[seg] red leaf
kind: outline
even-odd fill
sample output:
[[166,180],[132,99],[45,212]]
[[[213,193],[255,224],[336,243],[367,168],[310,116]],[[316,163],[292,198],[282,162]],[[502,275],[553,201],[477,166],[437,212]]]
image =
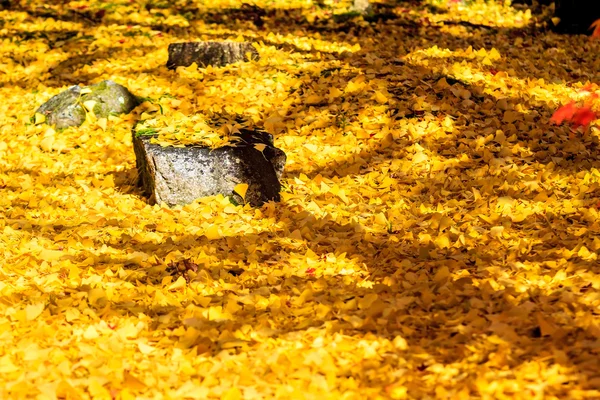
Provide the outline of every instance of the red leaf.
[[580,126],[587,127],[593,120],[597,118],[595,113],[588,107],[584,107],[577,110],[573,116],[571,120],[573,126],[576,127]]
[[314,275],[315,271],[316,271],[315,268],[307,268],[306,273],[309,275]]
[[557,110],[555,112],[552,116],[550,121],[558,125],[562,124],[566,120],[571,121],[576,111],[575,102],[570,102],[570,103],[561,107]]
[[593,29],[593,31],[591,35],[591,37],[596,38],[600,38],[600,18],[592,23],[589,29]]

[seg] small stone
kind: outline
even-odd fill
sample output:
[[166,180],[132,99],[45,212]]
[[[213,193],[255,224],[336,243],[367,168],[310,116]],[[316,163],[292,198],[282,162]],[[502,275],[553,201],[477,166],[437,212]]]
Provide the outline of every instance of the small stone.
[[[248,203],[254,206],[259,206],[268,201],[279,201],[281,185],[279,181],[286,159],[285,153],[280,149],[273,147],[272,136],[266,133],[247,130],[243,129],[240,135],[241,140],[234,146],[225,146],[214,149],[204,146],[172,147],[151,143],[152,136],[137,135],[133,131],[133,139],[140,184],[152,203],[165,203],[170,206],[188,204],[199,198],[220,194],[233,197],[240,203]],[[249,184],[243,200],[234,192],[234,188],[241,183]]]
[[251,43],[246,42],[216,41],[209,41],[207,42],[196,42],[174,43],[170,44],[168,50],[169,57],[166,65],[170,69],[174,69],[180,66],[186,67],[196,63],[199,67],[214,66],[219,67],[241,61],[248,61],[248,54],[251,59],[259,59],[258,53]]
[[46,122],[50,125],[55,125],[56,129],[61,129],[73,126],[80,126],[86,119],[86,111],[84,104],[94,104],[93,111],[96,117],[101,118],[106,118],[112,114],[117,114],[128,113],[138,105],[138,100],[128,89],[110,80],[106,80],[85,88],[78,86],[73,86],[53,97],[41,106],[35,112],[46,116]]
[[352,10],[361,14],[362,15],[366,15],[372,12],[372,8],[370,4],[369,0],[354,0],[353,3]]

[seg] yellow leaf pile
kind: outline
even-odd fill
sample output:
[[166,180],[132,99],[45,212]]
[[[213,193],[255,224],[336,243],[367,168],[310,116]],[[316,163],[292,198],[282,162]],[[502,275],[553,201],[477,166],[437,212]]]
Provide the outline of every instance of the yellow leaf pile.
[[[0,399],[264,399],[450,398],[455,399],[600,399],[600,267],[600,168],[598,128],[576,133],[548,122],[557,106],[583,95],[578,91],[589,81],[598,82],[598,43],[579,36],[560,36],[539,28],[543,22],[525,8],[497,2],[373,2],[373,16],[338,18],[350,9],[351,1],[267,0],[160,0],[43,2],[17,1],[0,13],[0,329]],[[175,207],[149,205],[138,187],[131,129],[154,135],[163,145],[224,144],[228,135],[243,127],[239,121],[268,131],[288,157],[283,179],[282,201],[255,209],[218,195]],[[107,79],[115,80],[145,101],[130,114],[88,120],[80,127],[56,131],[35,111],[43,102],[74,84],[89,85]],[[253,41],[261,59],[221,67],[166,69],[168,44],[192,40]],[[248,186],[238,185],[235,191],[243,199]]]

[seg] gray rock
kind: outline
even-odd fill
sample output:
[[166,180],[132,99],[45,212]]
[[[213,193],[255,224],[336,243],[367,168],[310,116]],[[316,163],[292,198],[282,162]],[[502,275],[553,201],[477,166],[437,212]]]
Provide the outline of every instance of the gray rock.
[[84,102],[92,100],[96,102],[93,110],[96,116],[100,118],[107,117],[112,114],[128,113],[139,104],[137,98],[124,87],[110,80],[106,80],[88,87],[92,92],[83,94],[81,86],[73,86],[48,100],[35,112],[45,115],[47,123],[51,125],[55,125],[57,129],[82,125],[86,118],[86,111],[83,105]]
[[354,0],[353,2],[352,11],[358,12],[362,15],[366,15],[372,13],[372,8],[370,4],[369,0]]
[[233,192],[235,186],[240,183],[249,184],[244,201],[254,206],[259,206],[268,201],[279,201],[281,186],[279,180],[283,172],[286,156],[283,151],[273,146],[272,135],[243,129],[237,146],[226,146],[214,149],[202,146],[174,147],[163,147],[158,144],[150,143],[151,138],[156,136],[143,136],[137,135],[134,128],[133,138],[139,182],[152,203],[164,203],[168,205],[187,204],[201,197],[222,194],[226,196],[233,195],[240,204],[243,200]]
[[174,43],[170,44],[168,50],[169,57],[166,65],[170,69],[174,69],[180,66],[186,67],[191,65],[195,62],[199,67],[205,67],[209,65],[218,67],[223,66],[240,61],[248,61],[247,53],[249,53],[251,59],[259,59],[258,53],[251,43],[243,42],[236,42],[224,41],[220,42],[214,41],[196,42]]

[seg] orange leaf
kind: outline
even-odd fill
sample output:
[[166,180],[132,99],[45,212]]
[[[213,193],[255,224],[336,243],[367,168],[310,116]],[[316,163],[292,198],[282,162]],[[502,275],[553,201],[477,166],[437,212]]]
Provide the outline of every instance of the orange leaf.
[[593,31],[591,35],[591,37],[596,38],[600,38],[600,18],[592,23],[589,29],[593,29]]
[[597,85],[593,83],[588,83],[582,87],[579,91],[580,92],[592,92],[598,89],[598,85]]

